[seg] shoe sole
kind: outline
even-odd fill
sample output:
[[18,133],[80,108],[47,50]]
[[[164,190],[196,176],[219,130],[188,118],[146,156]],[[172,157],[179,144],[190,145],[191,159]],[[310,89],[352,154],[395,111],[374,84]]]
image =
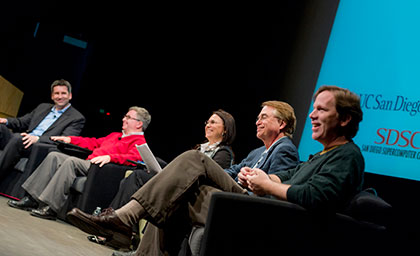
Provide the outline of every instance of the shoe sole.
[[31,212],[30,215],[36,217],[49,220],[55,220],[58,218],[55,216],[51,216],[41,215]]
[[93,235],[91,235],[87,237],[88,240],[92,242],[97,244],[104,245],[111,247],[115,249],[130,249],[128,248],[132,245],[125,244],[122,244],[117,241],[116,241],[113,239],[112,238],[109,242],[107,239],[102,240],[98,238],[100,237]]
[[8,206],[9,206],[16,209],[27,211],[33,211],[31,210],[35,209],[37,208],[26,207],[22,207],[12,204],[8,202],[7,201]]
[[106,229],[87,219],[82,216],[68,215],[67,216],[67,220],[75,226],[87,233],[93,235],[100,236],[106,238],[106,245],[113,246],[119,248],[126,248],[130,247],[131,243],[131,238],[124,234],[119,232]]

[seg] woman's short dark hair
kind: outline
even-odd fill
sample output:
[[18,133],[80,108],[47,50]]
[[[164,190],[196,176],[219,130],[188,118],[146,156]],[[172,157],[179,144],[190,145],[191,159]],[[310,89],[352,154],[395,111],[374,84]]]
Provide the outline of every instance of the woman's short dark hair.
[[223,120],[224,128],[223,138],[220,144],[221,145],[231,146],[236,136],[236,125],[235,120],[231,114],[221,109],[217,110],[212,113],[218,116]]
[[348,116],[352,117],[348,125],[344,127],[342,132],[345,137],[350,140],[357,134],[359,128],[359,124],[363,118],[363,113],[361,109],[360,102],[360,97],[356,94],[347,89],[342,88],[337,86],[323,85],[317,91],[314,95],[314,101],[320,93],[324,91],[328,91],[332,92],[335,98],[336,104],[336,109],[339,115],[340,120],[345,120]]

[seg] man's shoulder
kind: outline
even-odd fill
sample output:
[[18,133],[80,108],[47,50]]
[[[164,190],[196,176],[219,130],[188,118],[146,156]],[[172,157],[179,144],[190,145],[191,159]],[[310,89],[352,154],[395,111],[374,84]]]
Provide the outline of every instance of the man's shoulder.
[[280,140],[275,146],[274,144],[275,148],[272,150],[275,151],[283,150],[296,151],[297,153],[297,148],[293,142],[289,137],[285,137],[281,139]]
[[79,112],[72,104],[67,110],[66,112],[69,114],[70,114],[75,118],[80,118],[85,119],[84,115]]
[[54,105],[50,103],[41,103],[34,109],[51,109]]
[[329,163],[334,163],[336,162],[340,164],[340,165],[345,162],[356,162],[360,164],[360,165],[364,165],[364,158],[361,152],[359,147],[354,143],[353,142],[349,142],[336,148],[323,155],[319,158],[321,162],[326,161]]
[[358,157],[363,157],[360,149],[357,144],[356,144],[352,141],[350,142],[349,142],[340,147],[336,148],[339,150],[337,150],[338,154],[354,155]]

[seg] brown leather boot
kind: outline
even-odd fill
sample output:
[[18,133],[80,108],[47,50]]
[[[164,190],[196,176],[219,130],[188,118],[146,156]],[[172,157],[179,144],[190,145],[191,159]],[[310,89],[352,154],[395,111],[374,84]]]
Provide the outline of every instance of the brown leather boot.
[[106,238],[108,242],[112,240],[114,245],[121,248],[127,247],[127,245],[131,244],[132,228],[124,224],[118,217],[115,213],[115,211],[110,211],[100,215],[101,216],[96,216],[84,213],[84,212],[77,208],[73,208],[70,212],[67,213],[67,217],[68,221],[80,229],[87,233],[94,235],[101,236]]

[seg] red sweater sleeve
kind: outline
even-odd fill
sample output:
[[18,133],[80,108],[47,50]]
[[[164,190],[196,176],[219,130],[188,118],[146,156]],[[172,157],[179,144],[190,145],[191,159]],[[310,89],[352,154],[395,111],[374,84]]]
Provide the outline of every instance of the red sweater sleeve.
[[71,143],[83,147],[93,150],[92,154],[88,156],[88,160],[92,159],[97,156],[108,155],[111,157],[111,162],[114,163],[126,165],[134,165],[126,160],[138,161],[142,160],[135,145],[140,145],[146,143],[144,135],[133,135],[122,137],[122,133],[112,133],[104,138],[97,139],[93,138],[71,137],[72,139]]
[[73,136],[69,136],[71,139],[71,143],[78,146],[92,150],[92,151],[97,148],[101,146],[104,141],[109,140],[117,136],[121,137],[122,134],[117,132],[114,132],[105,137],[97,138],[89,137]]

